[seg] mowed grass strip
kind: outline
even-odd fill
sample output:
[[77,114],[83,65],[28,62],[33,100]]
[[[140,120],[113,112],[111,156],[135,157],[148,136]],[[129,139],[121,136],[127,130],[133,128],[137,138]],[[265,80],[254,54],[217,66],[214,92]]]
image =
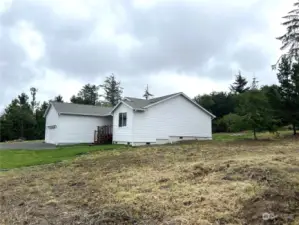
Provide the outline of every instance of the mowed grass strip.
[[122,147],[122,145],[98,145],[94,146],[82,145],[77,145],[79,146],[73,145],[75,146],[70,146],[58,147],[57,149],[43,150],[0,150],[0,169],[9,169],[30,166],[45,164],[60,162],[61,161],[71,159],[79,155],[85,154],[96,151],[116,149]]

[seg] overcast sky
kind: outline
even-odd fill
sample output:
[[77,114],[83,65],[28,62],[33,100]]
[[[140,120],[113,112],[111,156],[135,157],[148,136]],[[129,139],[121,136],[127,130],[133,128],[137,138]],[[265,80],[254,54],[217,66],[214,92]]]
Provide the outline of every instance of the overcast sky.
[[124,96],[142,97],[144,89],[148,83],[151,92],[156,96],[182,91],[191,97],[200,94],[226,90],[239,69],[250,81],[254,74],[262,84],[276,83],[276,74],[270,69],[281,53],[279,49],[281,43],[274,38],[285,32],[281,24],[282,18],[292,7],[294,0],[169,0],[162,1],[152,0],[6,0],[0,0],[0,109],[7,105],[12,99],[23,91],[28,93],[31,86],[38,87],[38,100],[49,100],[60,93],[68,102],[71,95],[76,94],[85,83],[101,84],[105,77],[114,72],[124,88]]

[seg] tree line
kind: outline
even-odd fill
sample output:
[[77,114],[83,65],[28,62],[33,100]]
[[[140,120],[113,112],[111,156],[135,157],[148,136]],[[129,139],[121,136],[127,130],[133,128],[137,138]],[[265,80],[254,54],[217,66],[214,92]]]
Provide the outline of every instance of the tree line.
[[230,87],[230,92],[213,92],[209,94],[201,95],[195,97],[194,100],[208,110],[214,114],[216,118],[213,122],[213,132],[236,132],[246,130],[252,130],[255,138],[257,138],[256,133],[259,131],[275,131],[282,126],[290,126],[295,136],[299,125],[299,63],[291,63],[286,57],[282,57],[281,61],[278,66],[278,70],[277,77],[280,85],[268,85],[260,86],[258,80],[254,77],[250,84],[240,72],[236,76],[235,82]]

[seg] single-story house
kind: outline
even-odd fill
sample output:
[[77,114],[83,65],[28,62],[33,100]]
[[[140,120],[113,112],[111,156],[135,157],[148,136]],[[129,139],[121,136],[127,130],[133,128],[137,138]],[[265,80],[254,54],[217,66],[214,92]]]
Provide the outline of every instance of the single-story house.
[[112,139],[113,143],[118,144],[127,144],[135,146],[137,145],[170,143],[182,140],[208,140],[212,139],[212,121],[215,117],[214,115],[195,102],[183,93],[182,92],[146,100],[138,98],[126,97],[113,108],[107,107],[51,102],[45,113],[46,123],[45,142],[55,144],[82,143],[92,143],[94,140],[94,132],[98,126],[108,125],[112,125],[113,134]]

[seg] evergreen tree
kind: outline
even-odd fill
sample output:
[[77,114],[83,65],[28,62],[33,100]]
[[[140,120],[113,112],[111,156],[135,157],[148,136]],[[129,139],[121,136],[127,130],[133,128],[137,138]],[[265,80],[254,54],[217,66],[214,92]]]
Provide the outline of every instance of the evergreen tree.
[[120,101],[122,97],[121,97],[123,90],[124,89],[120,86],[120,82],[116,80],[116,79],[113,73],[112,75],[111,75],[107,77],[106,78],[103,85],[99,85],[103,88],[104,92],[104,95],[103,95],[106,101],[110,103],[113,107],[114,106]]
[[286,20],[281,24],[286,27],[286,31],[287,30],[285,34],[277,38],[279,40],[282,42],[281,50],[285,50],[288,49],[286,56],[289,60],[293,59],[298,60],[299,40],[299,34],[298,30],[299,26],[299,1],[297,1],[294,5],[294,9],[289,12],[288,15],[287,15],[282,18]]
[[63,103],[64,101],[62,96],[60,95],[59,95],[54,98],[54,102],[58,102]]
[[146,100],[150,99],[148,98],[154,95],[150,93],[148,88],[148,84],[145,90],[145,92],[143,96]]
[[240,94],[245,92],[249,90],[249,87],[246,87],[246,86],[248,82],[245,77],[242,76],[240,71],[239,74],[236,75],[235,81],[230,87],[231,92],[235,93],[236,94]]
[[250,88],[250,90],[258,90],[259,88],[258,82],[259,83],[256,77],[254,75]]
[[99,90],[99,86],[89,84],[85,84],[87,85],[84,85],[77,95],[78,96],[73,95],[70,100],[73,103],[79,104],[94,105],[98,102],[99,96],[98,92]]
[[35,87],[31,87],[30,90],[32,99],[31,102],[31,108],[33,112],[34,112],[37,106],[36,97],[37,91],[38,91]]
[[37,140],[44,139],[45,135],[45,122],[46,122],[44,117],[43,117],[49,105],[49,103],[44,101],[41,105],[41,106],[37,108],[36,113],[36,121],[35,134],[35,138],[33,139],[39,139]]
[[281,116],[286,121],[291,124],[292,124],[293,130],[294,135],[296,135],[296,125],[299,120],[299,89],[298,91],[299,83],[299,67],[298,63],[294,63],[293,66],[286,56],[283,56],[278,67],[278,72],[277,76],[280,84],[280,86],[278,90],[280,95],[281,101],[278,107],[280,107]]

